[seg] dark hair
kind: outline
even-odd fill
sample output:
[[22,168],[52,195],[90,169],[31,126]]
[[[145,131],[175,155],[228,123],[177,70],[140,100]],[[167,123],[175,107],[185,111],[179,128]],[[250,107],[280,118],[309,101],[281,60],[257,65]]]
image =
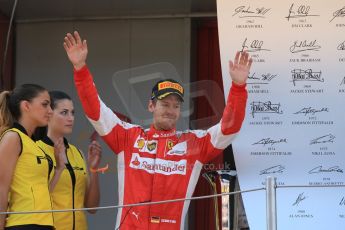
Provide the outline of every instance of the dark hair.
[[67,94],[65,92],[59,91],[50,91],[49,93],[51,101],[51,104],[50,105],[53,110],[56,106],[56,105],[59,100],[63,100],[65,99],[70,100],[72,101],[71,97]]
[[18,87],[17,87],[11,92],[5,91],[0,94],[0,134],[5,130],[13,125],[13,121],[18,121],[21,116],[20,105],[22,101],[30,101],[46,90],[45,88],[39,85],[33,84],[24,84]]

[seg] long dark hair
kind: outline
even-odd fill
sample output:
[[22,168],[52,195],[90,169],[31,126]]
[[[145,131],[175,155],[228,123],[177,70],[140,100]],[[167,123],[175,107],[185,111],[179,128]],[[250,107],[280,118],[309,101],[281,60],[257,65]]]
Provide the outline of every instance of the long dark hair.
[[43,87],[39,85],[33,84],[24,84],[15,88],[12,92],[8,91],[3,91],[0,95],[0,135],[8,128],[12,127],[14,121],[18,121],[22,114],[20,108],[20,103],[23,101],[32,101],[32,99],[36,97],[41,93],[48,90]]

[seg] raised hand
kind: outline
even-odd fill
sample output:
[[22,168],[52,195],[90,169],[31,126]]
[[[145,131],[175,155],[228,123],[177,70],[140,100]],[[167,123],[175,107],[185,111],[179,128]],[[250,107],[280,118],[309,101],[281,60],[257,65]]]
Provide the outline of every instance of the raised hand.
[[88,152],[88,164],[91,169],[97,169],[99,166],[101,158],[101,154],[102,152],[100,144],[96,141],[95,140],[89,145]]
[[67,163],[66,150],[63,140],[63,138],[59,138],[54,145],[54,153],[56,161],[56,168],[57,170],[61,170],[65,168],[65,164]]
[[231,77],[233,82],[239,85],[242,85],[246,83],[248,77],[252,62],[252,60],[247,52],[242,52],[238,51],[236,54],[234,62],[231,61],[231,59],[229,63],[230,75]]
[[70,61],[76,70],[80,69],[86,64],[86,60],[88,51],[87,44],[86,40],[82,40],[78,32],[76,30],[73,34],[69,33],[65,36],[63,45]]

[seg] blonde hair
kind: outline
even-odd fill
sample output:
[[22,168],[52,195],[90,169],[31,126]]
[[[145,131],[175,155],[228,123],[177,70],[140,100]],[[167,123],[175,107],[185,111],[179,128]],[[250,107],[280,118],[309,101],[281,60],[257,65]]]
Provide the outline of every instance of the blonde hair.
[[2,91],[4,92],[0,93],[0,135],[7,129],[13,126],[13,121],[14,120],[9,108],[10,98],[11,92],[9,91]]

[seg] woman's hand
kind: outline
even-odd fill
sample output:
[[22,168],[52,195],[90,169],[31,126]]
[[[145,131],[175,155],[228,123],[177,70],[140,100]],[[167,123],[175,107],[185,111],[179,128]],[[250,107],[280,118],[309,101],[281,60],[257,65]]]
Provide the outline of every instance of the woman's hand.
[[99,166],[101,159],[102,150],[100,144],[96,141],[95,140],[89,145],[88,152],[88,164],[91,169],[97,169]]
[[65,168],[65,164],[68,163],[66,153],[66,148],[64,144],[63,138],[59,138],[54,145],[54,152],[56,163],[56,170],[62,170]]

